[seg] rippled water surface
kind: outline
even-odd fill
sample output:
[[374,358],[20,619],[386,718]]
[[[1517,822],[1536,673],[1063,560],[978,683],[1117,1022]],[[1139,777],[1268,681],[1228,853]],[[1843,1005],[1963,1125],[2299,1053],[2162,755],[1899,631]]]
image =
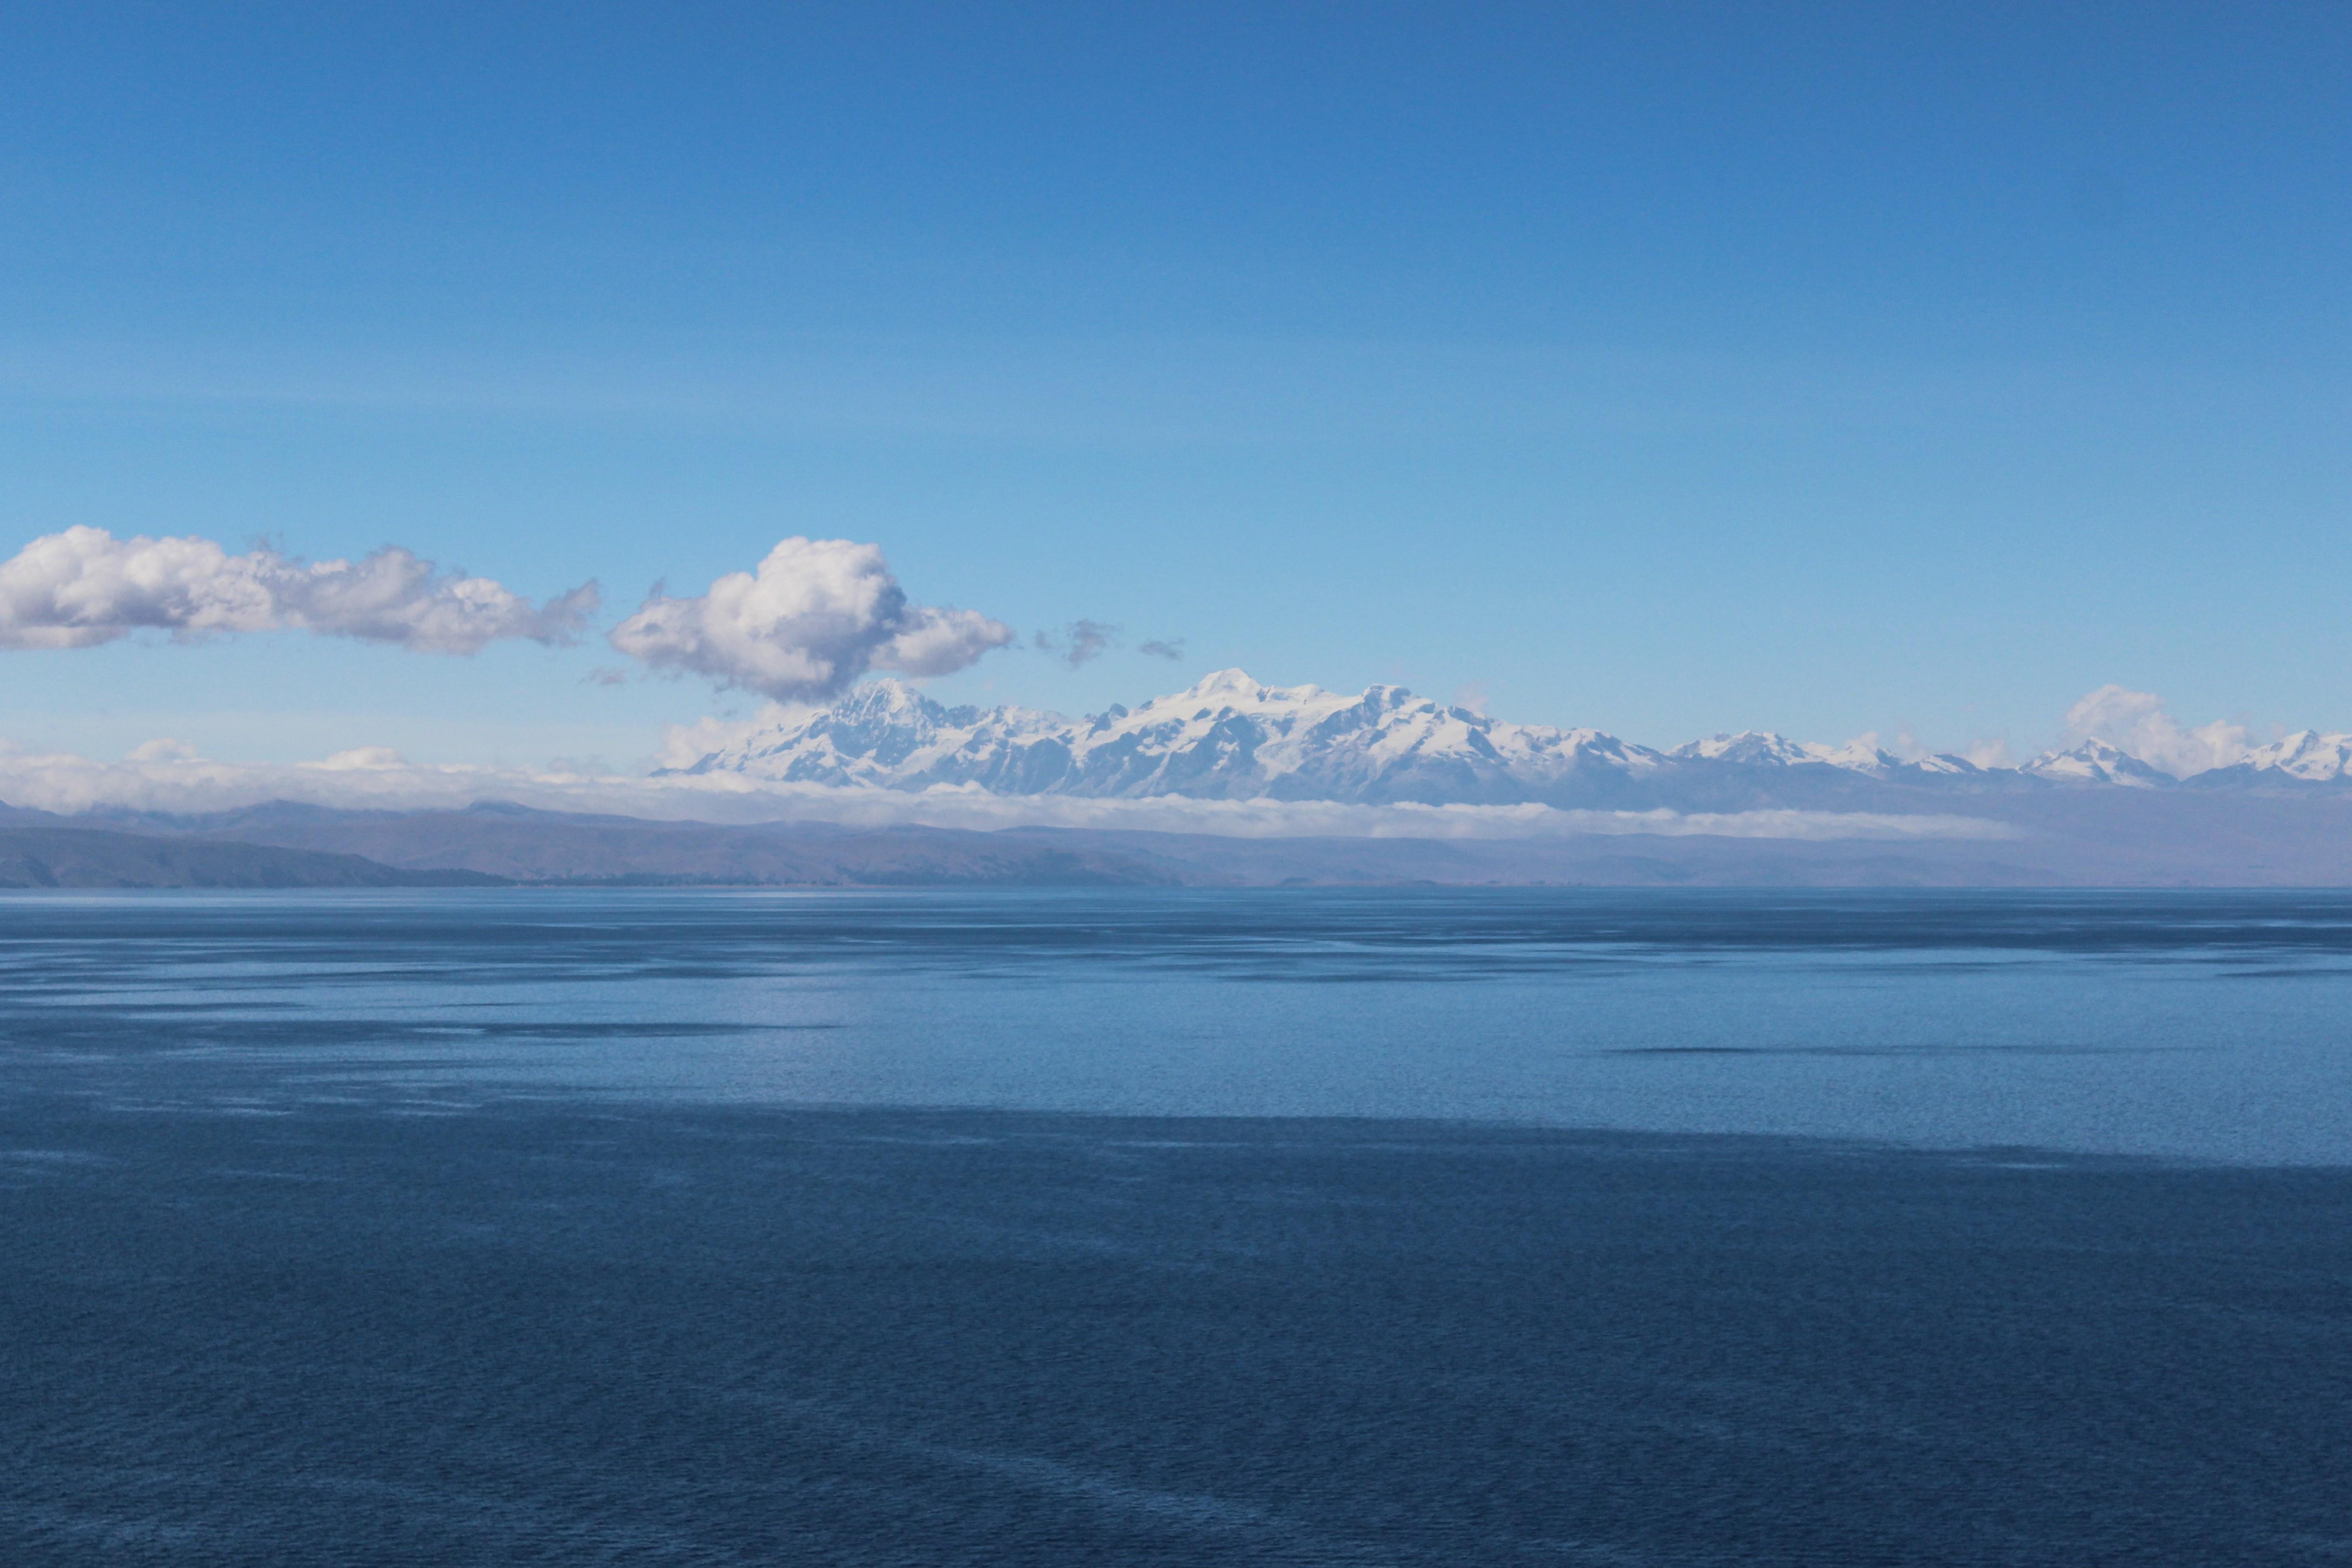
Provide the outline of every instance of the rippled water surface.
[[1682,895],[1433,890],[1423,892],[817,894],[464,892],[415,895],[37,897],[0,902],[0,984],[14,1087],[99,1095],[113,1105],[479,1100],[515,1093],[601,1093],[679,1103],[970,1106],[1156,1115],[1409,1116],[1587,1127],[1820,1135],[1954,1146],[2011,1144],[2261,1163],[2352,1163],[2352,900],[2337,895]]
[[32,1563],[2324,1563],[2352,1556],[2352,899],[2331,895],[1633,894],[1435,890],[1372,892],[565,893],[30,896],[0,903],[0,1561]]

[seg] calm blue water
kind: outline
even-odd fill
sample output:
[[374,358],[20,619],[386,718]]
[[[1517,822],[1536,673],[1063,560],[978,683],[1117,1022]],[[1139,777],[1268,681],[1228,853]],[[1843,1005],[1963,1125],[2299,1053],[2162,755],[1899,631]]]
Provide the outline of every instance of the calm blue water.
[[1496,891],[790,894],[466,891],[396,894],[29,896],[0,900],[0,1555],[22,1563],[2319,1563],[2352,1556],[2352,898],[2331,895],[1760,895]]
[[1566,1127],[1822,1136],[1956,1147],[2009,1144],[2249,1163],[2352,1163],[2352,899],[2336,895],[1685,895],[1433,892],[818,894],[468,891],[391,895],[38,897],[0,901],[1,971],[14,1089],[86,1094],[121,1107],[408,1101],[461,1107],[511,1094],[601,1094],[677,1103],[957,1106],[1144,1115],[1357,1116],[1495,1120]]

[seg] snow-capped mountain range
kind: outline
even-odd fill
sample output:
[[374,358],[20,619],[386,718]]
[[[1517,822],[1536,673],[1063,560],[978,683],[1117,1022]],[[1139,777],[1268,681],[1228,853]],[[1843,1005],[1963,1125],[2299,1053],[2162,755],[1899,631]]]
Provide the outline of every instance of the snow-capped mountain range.
[[677,772],[738,773],[762,780],[905,790],[970,784],[996,794],[1489,805],[1534,803],[1570,808],[1715,810],[1892,807],[1927,790],[1941,794],[2080,787],[2352,787],[2352,736],[2303,732],[2261,749],[2238,764],[2180,781],[2098,740],[2040,756],[2018,768],[1985,768],[1951,754],[1906,759],[1859,743],[1834,747],[1750,731],[1656,752],[1595,731],[1509,723],[1382,685],[1351,696],[1308,686],[1276,688],[1228,668],[1173,695],[1080,719],[1011,706],[945,708],[896,679],[856,687],[832,707],[784,717]]

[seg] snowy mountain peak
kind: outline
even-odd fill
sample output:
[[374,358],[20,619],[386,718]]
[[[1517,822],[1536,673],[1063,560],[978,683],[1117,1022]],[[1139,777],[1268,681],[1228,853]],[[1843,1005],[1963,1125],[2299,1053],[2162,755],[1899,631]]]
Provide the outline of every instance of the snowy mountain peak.
[[[1220,699],[1261,701],[1276,695],[1279,689],[1266,689],[1243,669],[1231,668],[1209,673],[1176,697],[1160,700],[1165,702],[1179,702],[1188,700],[1213,701]],[[1312,693],[1317,689],[1312,686],[1278,691],[1279,696],[1289,697],[1293,692]]]
[[903,680],[884,678],[855,687],[839,700],[829,711],[837,719],[853,722],[878,721],[910,721],[923,714],[943,710]]
[[[1265,686],[1239,668],[1230,668],[1212,673],[1181,692],[1148,700],[1139,707],[1160,712],[1191,710],[1198,712],[1234,710],[1272,712],[1319,710],[1353,700],[1311,684],[1286,688]],[[1389,689],[1372,688],[1366,697]]]
[[2352,783],[2352,734],[2325,734],[2306,729],[2249,752],[2239,763],[2198,777],[2209,786],[2228,777],[2264,783],[2263,775],[2313,784]]
[[2140,788],[2165,787],[2179,782],[2173,776],[2103,741],[2092,738],[2069,750],[2047,752],[2024,763],[2019,771],[2028,775],[2061,783],[2111,784]]
[[1792,742],[1775,732],[1748,731],[1685,743],[1666,753],[1675,758],[1718,761],[1749,766],[1790,766],[1821,764],[1876,775],[1904,765],[1902,760],[1868,743],[1866,738],[1835,747],[1820,742]]
[[2352,734],[2323,734],[2307,730],[2257,751],[2247,761],[2257,769],[2273,768],[2314,782],[2344,778],[2352,773]]
[[1821,761],[1827,749],[1814,744],[1793,742],[1776,732],[1747,731],[1733,734],[1721,734],[1673,748],[1667,754],[1674,757],[1715,760],[1748,765],[1784,766]]
[[[1923,793],[2083,786],[2173,788],[2181,782],[2103,741],[2044,753],[2019,769],[1979,767],[1954,755],[1904,760],[1877,747],[1870,735],[1837,747],[1757,731],[1720,735],[1659,752],[1596,731],[1505,722],[1382,684],[1351,696],[1314,686],[1265,687],[1242,669],[1220,669],[1176,694],[1076,720],[1015,706],[945,708],[899,680],[877,680],[856,688],[830,708],[790,711],[686,769],[790,782],[918,791],[936,786],[978,787],[996,794],[1314,800],[1377,804],[1539,805],[1616,810],[1737,811],[1769,805],[1817,809],[1935,809]],[[2259,750],[2237,765],[2198,775],[2199,788],[2352,787],[2352,735],[2302,732]]]
[[696,763],[688,773],[737,772],[783,781],[920,789],[940,784],[973,784],[1002,793],[1482,804],[1630,799],[1623,785],[1664,765],[1663,755],[1594,731],[1501,723],[1384,685],[1350,696],[1312,686],[1268,687],[1237,668],[1210,674],[1184,691],[1076,721],[1020,709],[945,709],[897,682],[872,682],[827,710],[793,714]]

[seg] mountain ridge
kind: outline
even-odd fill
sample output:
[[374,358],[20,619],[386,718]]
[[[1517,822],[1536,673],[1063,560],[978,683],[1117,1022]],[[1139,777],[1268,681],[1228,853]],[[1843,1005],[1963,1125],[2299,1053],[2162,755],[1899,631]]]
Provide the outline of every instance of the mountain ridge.
[[493,886],[506,879],[460,867],[394,867],[336,847],[317,847],[261,844],[241,840],[179,838],[68,823],[51,826],[40,814],[11,809],[0,821],[0,889],[289,889],[293,888],[373,889]]
[[1834,747],[1759,731],[1720,735],[1660,752],[1595,730],[1514,723],[1381,684],[1352,696],[1312,686],[1268,687],[1238,669],[1217,670],[1183,691],[1077,719],[1016,706],[946,708],[895,679],[860,686],[830,707],[789,713],[672,773],[733,773],[770,781],[916,791],[941,785],[975,786],[997,795],[1333,801],[1364,805],[1542,805],[1569,808],[1720,811],[1777,807],[1918,810],[1949,795],[2073,787],[2181,788],[2352,786],[2352,736],[2300,731],[2227,768],[2181,780],[2098,739],[2040,755],[2014,768],[1981,765],[1952,753],[1904,757],[1859,741]]

